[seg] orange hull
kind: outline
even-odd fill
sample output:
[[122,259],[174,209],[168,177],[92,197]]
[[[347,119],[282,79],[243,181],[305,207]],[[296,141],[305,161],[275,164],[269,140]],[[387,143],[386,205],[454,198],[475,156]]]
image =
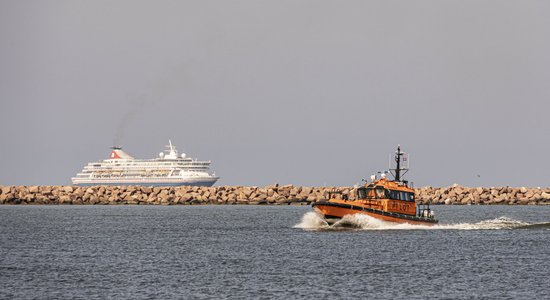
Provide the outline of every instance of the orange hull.
[[362,214],[386,221],[400,223],[406,223],[420,225],[434,225],[438,223],[438,221],[434,219],[420,217],[398,213],[374,209],[367,206],[354,205],[350,204],[346,204],[339,202],[328,202],[322,201],[311,204],[315,210],[321,213],[325,219],[329,222],[340,219],[346,215],[357,214]]

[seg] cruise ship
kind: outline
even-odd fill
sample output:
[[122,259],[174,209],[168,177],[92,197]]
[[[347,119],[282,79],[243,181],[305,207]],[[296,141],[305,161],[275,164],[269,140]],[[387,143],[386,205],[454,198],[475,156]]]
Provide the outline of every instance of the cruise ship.
[[72,184],[80,186],[111,185],[167,186],[180,186],[184,185],[199,186],[212,186],[219,178],[213,173],[209,173],[210,161],[201,161],[188,157],[183,153],[179,155],[175,146],[173,146],[171,140],[169,140],[168,150],[160,153],[158,158],[148,159],[136,159],[126,153],[119,147],[113,147],[109,158],[101,161],[88,163],[81,172],[72,178]]

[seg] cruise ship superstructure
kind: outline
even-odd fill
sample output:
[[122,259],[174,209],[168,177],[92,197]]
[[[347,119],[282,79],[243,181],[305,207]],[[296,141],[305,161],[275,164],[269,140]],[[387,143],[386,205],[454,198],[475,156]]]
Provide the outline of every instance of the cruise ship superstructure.
[[109,185],[128,185],[151,186],[180,186],[184,185],[201,186],[212,186],[219,178],[213,173],[209,173],[210,161],[201,161],[188,157],[183,153],[179,155],[175,146],[169,140],[168,150],[160,153],[158,158],[150,159],[136,159],[126,153],[119,147],[113,147],[109,158],[104,160],[87,164],[82,171],[72,178],[72,184],[82,186]]

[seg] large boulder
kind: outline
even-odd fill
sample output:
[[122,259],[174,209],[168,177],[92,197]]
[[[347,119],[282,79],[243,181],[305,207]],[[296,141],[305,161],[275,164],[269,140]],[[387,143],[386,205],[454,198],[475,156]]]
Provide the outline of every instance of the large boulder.
[[50,195],[52,191],[52,187],[50,186],[40,186],[39,188],[39,192],[44,195]]
[[11,187],[9,186],[2,186],[1,188],[1,192],[0,194],[2,194],[6,195],[11,192]]
[[520,190],[521,193],[525,194],[527,192],[527,188],[525,187],[521,187]]

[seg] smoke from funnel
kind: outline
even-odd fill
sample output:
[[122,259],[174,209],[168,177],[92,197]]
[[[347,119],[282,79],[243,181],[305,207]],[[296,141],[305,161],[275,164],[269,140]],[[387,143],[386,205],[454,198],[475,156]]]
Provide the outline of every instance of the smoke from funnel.
[[126,133],[128,126],[135,118],[138,113],[148,104],[153,103],[152,98],[156,102],[162,102],[166,95],[173,93],[174,88],[188,85],[190,80],[187,76],[186,70],[187,66],[184,63],[177,65],[168,73],[170,75],[162,80],[158,80],[153,86],[148,89],[149,91],[142,95],[131,100],[130,98],[127,110],[118,123],[115,136],[113,140],[113,146],[119,146]]
[[138,113],[146,105],[146,100],[142,97],[136,99],[130,100],[128,109],[124,115],[123,115],[118,124],[113,142],[113,146],[120,146],[120,143],[123,138],[128,126]]

